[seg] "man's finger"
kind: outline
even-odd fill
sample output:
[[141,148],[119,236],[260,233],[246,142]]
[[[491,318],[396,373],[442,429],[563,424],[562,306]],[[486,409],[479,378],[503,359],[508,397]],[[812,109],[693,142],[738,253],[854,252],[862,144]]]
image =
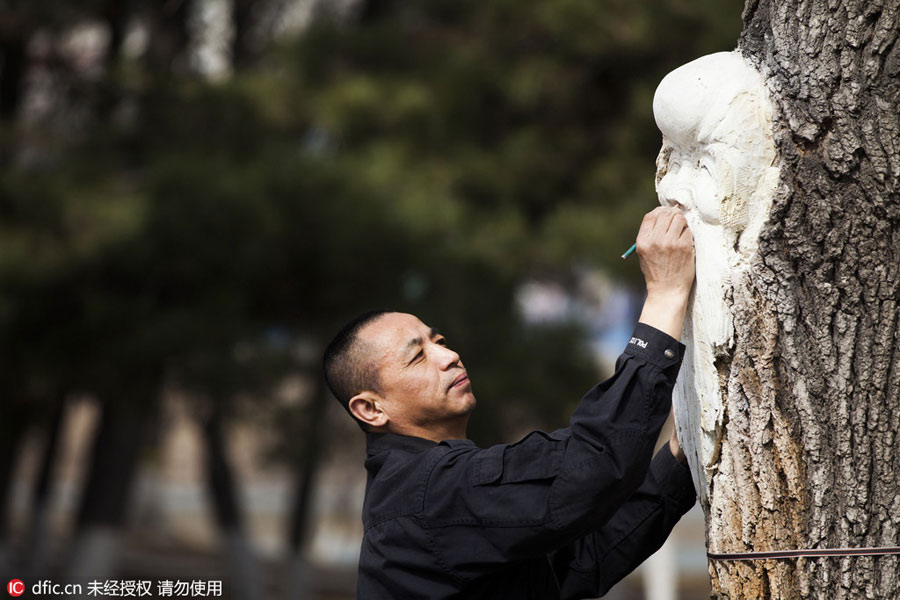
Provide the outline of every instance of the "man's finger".
[[659,216],[656,210],[654,210],[644,215],[638,234],[639,237],[648,235],[653,229],[655,227],[658,216]]
[[676,214],[678,214],[678,210],[667,207],[661,207],[663,209],[656,219],[656,228],[660,233],[665,234],[671,227]]
[[683,234],[684,230],[688,228],[688,224],[686,219],[683,214],[680,210],[673,216],[673,220],[671,226],[678,235]]

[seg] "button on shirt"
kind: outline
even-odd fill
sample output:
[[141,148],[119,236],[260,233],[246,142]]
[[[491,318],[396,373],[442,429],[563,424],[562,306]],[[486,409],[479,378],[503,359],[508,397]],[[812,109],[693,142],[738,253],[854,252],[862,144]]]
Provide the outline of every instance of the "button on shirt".
[[577,405],[568,427],[551,433],[533,432],[518,442],[481,449],[468,440],[433,441],[394,434],[367,434],[367,484],[363,512],[364,533],[359,564],[358,599],[574,599],[600,596],[662,545],[676,522],[696,501],[689,470],[676,460],[666,445],[653,457],[654,445],[671,407],[671,394],[685,347],[659,330],[639,323],[611,378],[590,390]]

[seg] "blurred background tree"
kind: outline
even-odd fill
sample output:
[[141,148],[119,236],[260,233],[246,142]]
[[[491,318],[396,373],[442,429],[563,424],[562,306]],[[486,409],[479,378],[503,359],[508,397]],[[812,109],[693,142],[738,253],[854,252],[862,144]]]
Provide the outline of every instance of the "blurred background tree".
[[[296,466],[297,491],[289,547],[302,554],[315,466],[329,437],[320,425],[328,399],[320,383],[318,357],[331,334],[353,314],[379,306],[411,311],[442,330],[467,363],[480,402],[469,433],[481,445],[507,441],[528,427],[562,427],[581,394],[601,376],[582,321],[528,324],[517,309],[516,295],[527,281],[551,281],[574,293],[584,272],[599,270],[639,292],[638,263],[617,258],[633,241],[642,215],[656,205],[652,176],[659,139],[650,114],[653,89],[666,72],[696,56],[734,47],[740,28],[741,1],[621,0],[286,2],[282,0],[99,0],[81,3],[8,1],[0,5],[0,389],[0,502],[6,511],[17,450],[30,426],[46,430],[42,474],[35,486],[31,532],[19,564],[42,564],[42,517],[59,425],[67,400],[77,394],[93,396],[104,409],[84,490],[70,572],[114,573],[114,544],[143,448],[152,442],[163,395],[176,389],[190,394],[205,434],[212,504],[242,578],[257,578],[242,529],[241,510],[223,441],[223,424],[239,414],[273,427],[272,454]],[[285,407],[270,399],[281,380],[296,373],[316,383],[302,405]],[[300,5],[311,18],[293,33],[284,21]],[[210,48],[218,49],[218,69],[208,69]],[[238,400],[250,394],[255,400],[249,409]]]

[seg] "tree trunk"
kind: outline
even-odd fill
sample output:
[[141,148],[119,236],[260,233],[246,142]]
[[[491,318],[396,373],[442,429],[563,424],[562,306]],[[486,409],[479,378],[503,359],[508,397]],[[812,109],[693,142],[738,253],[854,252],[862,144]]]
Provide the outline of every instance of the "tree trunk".
[[146,56],[147,64],[151,71],[158,76],[164,78],[172,74],[181,74],[186,71],[188,60],[187,52],[190,42],[190,29],[188,23],[191,8],[192,0],[178,0],[164,1],[158,0],[150,4],[150,25],[151,33]]
[[127,22],[130,15],[128,3],[117,0],[106,0],[102,6],[102,16],[108,28],[109,34],[109,41],[106,48],[103,61],[108,74],[114,68],[120,57],[125,38]]
[[[900,196],[900,43],[900,0],[747,0],[739,49],[764,75],[774,108],[773,126],[781,174],[768,219],[760,233],[758,251],[747,270],[731,282],[732,347],[717,362],[723,405],[720,449],[709,484],[707,510],[708,544],[712,552],[743,552],[808,548],[900,546],[900,377]],[[900,598],[900,556],[865,556],[710,562],[712,589],[716,598]]]
[[252,65],[256,56],[252,36],[259,5],[258,0],[233,0],[231,16],[233,29],[233,36],[231,44],[231,55],[232,67],[236,70],[242,70]]
[[258,600],[261,596],[262,589],[259,565],[245,532],[232,468],[228,455],[223,428],[223,416],[220,402],[213,402],[210,415],[203,425],[206,450],[206,472],[216,520],[221,530],[234,589],[232,593],[235,600]]
[[0,122],[12,122],[15,118],[23,95],[25,76],[27,64],[27,53],[26,49],[27,41],[24,37],[8,37],[0,33]]
[[16,567],[21,566],[14,548],[14,542],[7,517],[15,482],[12,480],[21,454],[21,447],[31,425],[31,416],[28,405],[13,399],[6,395],[0,398],[0,517],[0,553],[0,576],[11,575]]
[[157,404],[156,392],[145,391],[159,389],[153,385],[143,388],[135,384],[136,393],[146,394],[141,400],[128,403],[106,401],[103,406],[102,418],[93,444],[88,475],[81,499],[77,522],[77,536],[72,548],[67,574],[74,576],[90,575],[100,579],[112,577],[117,568],[121,529],[125,524],[132,485],[139,466],[140,453],[149,423],[156,418]]
[[45,442],[42,450],[41,465],[34,486],[31,503],[31,512],[26,544],[25,571],[31,573],[40,573],[44,567],[47,547],[48,504],[54,468],[63,427],[67,402],[64,396],[53,403],[51,416],[45,424]]
[[316,477],[325,445],[324,429],[321,425],[325,417],[329,397],[322,377],[317,377],[312,397],[309,418],[310,425],[307,430],[303,458],[298,464],[297,483],[289,533],[289,546],[293,555],[289,585],[290,597],[300,599],[311,597],[311,574],[303,551],[311,532],[311,514],[313,506],[313,495]]

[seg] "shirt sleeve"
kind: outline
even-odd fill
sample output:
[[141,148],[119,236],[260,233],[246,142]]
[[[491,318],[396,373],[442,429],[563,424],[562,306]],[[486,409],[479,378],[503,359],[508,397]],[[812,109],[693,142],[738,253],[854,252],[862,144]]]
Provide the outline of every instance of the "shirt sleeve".
[[560,598],[567,599],[603,596],[609,589],[661,547],[680,518],[695,504],[696,496],[689,469],[674,458],[666,444],[655,456],[644,482],[604,526],[555,552],[552,557],[553,568],[560,586]]
[[503,564],[547,554],[599,528],[631,498],[647,476],[656,439],[671,407],[671,394],[685,347],[669,336],[645,324],[638,324],[610,379],[595,386],[579,402],[567,428],[551,434],[534,432],[515,444],[494,446],[488,449],[454,448],[438,454],[423,478],[421,524],[429,532],[434,552],[445,569],[461,581],[471,580]]

